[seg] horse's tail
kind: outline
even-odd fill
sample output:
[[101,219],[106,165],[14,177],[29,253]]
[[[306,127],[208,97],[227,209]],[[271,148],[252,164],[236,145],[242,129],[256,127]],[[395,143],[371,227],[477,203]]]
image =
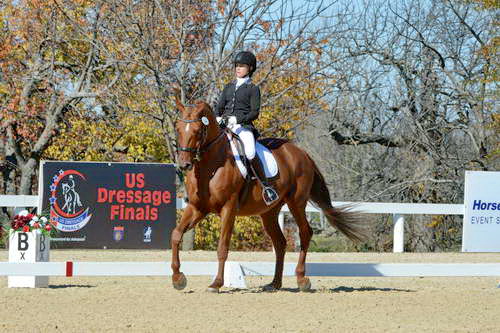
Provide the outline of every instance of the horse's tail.
[[367,237],[366,224],[362,214],[351,211],[352,206],[334,207],[331,204],[330,194],[323,176],[316,165],[312,160],[314,171],[314,179],[310,195],[310,200],[321,208],[327,219],[330,224],[345,235],[350,239],[357,242],[366,240]]

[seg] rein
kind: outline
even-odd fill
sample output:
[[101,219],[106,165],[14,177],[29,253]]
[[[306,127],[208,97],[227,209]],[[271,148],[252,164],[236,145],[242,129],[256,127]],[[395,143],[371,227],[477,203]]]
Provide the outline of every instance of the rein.
[[218,141],[223,135],[226,131],[226,129],[220,131],[216,138],[204,145],[207,135],[208,131],[206,126],[202,119],[184,119],[180,118],[179,120],[185,123],[202,122],[203,126],[202,142],[200,144],[197,148],[187,147],[177,147],[178,150],[188,152],[192,152],[196,154],[192,160],[196,162],[201,160],[201,154],[208,151],[212,145]]

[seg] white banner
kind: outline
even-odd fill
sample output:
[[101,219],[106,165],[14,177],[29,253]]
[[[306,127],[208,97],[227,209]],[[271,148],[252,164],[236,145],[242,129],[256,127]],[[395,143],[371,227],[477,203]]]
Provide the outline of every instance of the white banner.
[[465,178],[465,191],[464,198],[465,210],[463,224],[463,231],[462,252],[500,252],[500,172],[470,171],[466,171]]

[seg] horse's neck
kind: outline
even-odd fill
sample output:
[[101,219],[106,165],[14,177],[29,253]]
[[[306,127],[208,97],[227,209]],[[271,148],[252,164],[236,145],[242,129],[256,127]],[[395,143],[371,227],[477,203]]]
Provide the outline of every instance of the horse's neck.
[[228,142],[227,138],[226,133],[221,133],[221,131],[216,131],[216,134],[209,141],[215,140],[211,146],[207,151],[202,154],[200,162],[198,165],[201,169],[205,170],[208,172],[212,172],[223,166],[228,158],[227,154]]
[[[208,150],[201,154],[201,158],[199,162],[195,164],[193,168],[190,172],[191,174],[187,181],[191,183],[191,187],[198,189],[204,188],[208,189],[208,184],[217,170],[225,165],[228,157],[229,157],[227,152],[229,145],[226,134],[219,131],[214,131],[215,135],[210,135],[208,141],[210,142],[213,140],[217,139],[209,148]],[[217,138],[220,134],[222,137]]]

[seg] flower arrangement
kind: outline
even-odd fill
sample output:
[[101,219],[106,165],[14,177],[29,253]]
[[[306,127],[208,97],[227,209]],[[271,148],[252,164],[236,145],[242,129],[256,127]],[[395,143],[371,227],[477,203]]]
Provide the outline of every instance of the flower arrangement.
[[53,228],[46,216],[33,214],[23,209],[18,215],[15,215],[10,224],[10,230],[14,231],[29,232],[33,231],[38,230],[44,234],[49,234]]

